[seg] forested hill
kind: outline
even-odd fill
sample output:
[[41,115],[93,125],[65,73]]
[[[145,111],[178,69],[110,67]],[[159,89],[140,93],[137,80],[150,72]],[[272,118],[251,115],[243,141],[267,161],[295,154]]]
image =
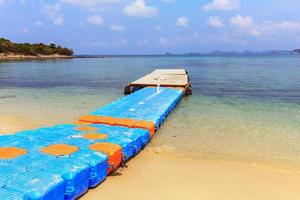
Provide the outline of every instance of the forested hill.
[[52,43],[48,45],[41,43],[36,44],[22,43],[14,43],[6,39],[2,38],[0,38],[0,54],[19,54],[31,56],[35,56],[44,55],[46,56],[51,55],[72,56],[73,54],[73,50],[71,49],[60,46],[58,46]]

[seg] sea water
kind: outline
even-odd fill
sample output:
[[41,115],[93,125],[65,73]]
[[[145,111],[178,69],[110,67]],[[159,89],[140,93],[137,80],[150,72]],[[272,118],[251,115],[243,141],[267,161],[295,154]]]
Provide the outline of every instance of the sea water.
[[237,162],[267,166],[278,166],[291,169],[300,170],[300,56],[232,56],[210,57],[147,57],[120,57],[38,61],[20,61],[0,62],[0,117],[2,124],[0,131],[8,133],[12,125],[21,128],[33,128],[60,123],[72,123],[80,116],[123,96],[123,89],[126,84],[150,72],[156,68],[184,68],[189,72],[193,89],[193,95],[183,99],[162,127],[151,144],[152,147],[168,146],[181,156],[192,158],[214,161]]

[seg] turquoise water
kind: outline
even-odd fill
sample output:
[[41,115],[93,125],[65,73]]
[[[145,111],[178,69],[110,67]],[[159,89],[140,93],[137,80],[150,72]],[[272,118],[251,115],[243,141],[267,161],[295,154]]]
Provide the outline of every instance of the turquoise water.
[[184,99],[159,131],[151,146],[155,147],[165,146],[173,148],[176,153],[193,158],[216,161],[236,161],[249,164],[264,165],[300,169],[300,57],[290,56],[253,56],[251,57],[139,57],[105,58],[39,61],[0,62],[0,118],[2,122],[0,126],[0,132],[8,132],[13,130],[10,126],[17,126],[17,129],[32,128],[59,123],[69,123],[75,121],[78,117],[122,96],[123,88],[127,83],[140,77],[156,68],[170,68],[183,67],[187,69],[190,75],[193,88],[193,96]]

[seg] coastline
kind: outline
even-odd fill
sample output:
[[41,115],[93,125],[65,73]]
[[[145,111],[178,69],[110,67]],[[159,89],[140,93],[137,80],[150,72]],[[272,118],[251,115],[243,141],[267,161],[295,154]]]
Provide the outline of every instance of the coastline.
[[[256,88],[261,89],[268,87],[264,92],[274,89],[272,85],[278,81],[278,76],[267,76],[268,71],[262,71],[262,77],[255,79],[260,70],[257,66],[266,65],[267,69],[282,70],[283,78],[280,83],[284,81],[289,84],[282,88],[283,92],[279,93],[278,102],[267,98],[257,99],[251,98],[251,93],[248,101],[241,99],[237,90],[248,88],[248,82],[239,83],[220,79],[224,74],[223,66],[219,68],[215,65],[216,59],[201,58],[189,69],[193,69],[195,89],[212,90],[218,94],[225,88],[234,88],[229,94],[237,94],[237,97],[215,97],[209,93],[202,96],[198,90],[191,98],[183,100],[147,148],[128,163],[128,168],[120,169],[121,175],[110,177],[103,183],[83,196],[83,200],[97,199],[101,197],[114,200],[121,198],[125,200],[134,199],[202,199],[206,200],[275,199],[299,199],[300,194],[299,185],[299,167],[298,173],[279,169],[263,158],[283,158],[283,164],[294,164],[286,161],[293,158],[298,164],[299,140],[299,127],[297,123],[299,118],[299,104],[291,103],[291,99],[282,102],[279,97],[284,97],[296,87],[286,79],[298,80],[299,75],[294,73],[297,68],[298,59],[271,59],[266,62],[262,59],[230,58],[222,59],[226,72],[242,78],[246,76],[248,71],[252,71],[253,75],[251,80],[246,79]],[[4,81],[4,87],[1,91],[0,98],[2,106],[0,132],[11,133],[24,130],[64,123],[74,122],[78,117],[86,113],[122,96],[117,81],[126,81],[148,70],[148,63],[156,62],[160,65],[178,63],[177,59],[173,61],[168,58],[164,59],[140,59],[136,68],[132,68],[133,74],[127,76],[126,71],[137,59],[106,59],[104,63],[94,59],[86,60],[73,59],[68,62],[49,62],[55,67],[49,71],[43,66],[48,62],[31,61],[36,63],[32,69],[31,62],[17,62],[12,66],[2,67],[1,74]],[[235,74],[236,68],[246,62],[250,65],[239,73]],[[63,81],[56,87],[43,88],[55,81]],[[204,84],[223,81],[224,86],[210,86]],[[204,70],[196,70],[194,65],[208,65]],[[265,87],[254,85],[261,83],[265,78],[269,81]],[[89,69],[87,73],[83,73],[80,62],[84,63],[85,67]],[[98,87],[88,87],[86,81],[95,83]],[[66,68],[71,69],[72,73],[64,74]],[[191,59],[187,58],[180,62],[189,63]],[[25,87],[29,81],[33,85],[29,88]],[[236,158],[231,152],[240,152]],[[182,157],[181,153],[189,154],[189,157]],[[65,82],[66,75],[73,77]],[[19,84],[20,73],[24,78]],[[38,72],[31,77],[34,68]],[[199,157],[194,156],[194,152],[199,152]],[[67,87],[63,84],[73,82]],[[206,72],[215,76],[206,76]],[[289,70],[285,67],[279,68],[287,64]],[[233,84],[240,86],[235,89]],[[78,80],[84,80],[83,84]],[[65,76],[56,77],[61,74]],[[255,94],[261,95],[259,91]]]
[[200,199],[211,200],[254,200],[252,199],[261,200],[269,199],[276,200],[282,200],[284,199],[295,200],[299,199],[300,191],[300,175],[275,171],[252,166],[246,166],[235,164],[204,161],[189,159],[177,158],[164,153],[158,153],[156,148],[148,147],[128,163],[128,168],[121,169],[119,176],[109,176],[106,181],[94,189],[88,191],[80,200],[89,200],[96,199],[100,197],[113,200],[122,199],[126,200],[139,198],[144,200],[159,199],[165,199],[180,200],[185,199],[196,200]]
[[[187,199],[196,200],[200,199],[211,200],[238,200],[242,199],[247,200],[264,200],[266,199],[279,200],[287,199],[292,200],[298,200],[300,193],[300,174],[286,171],[281,171],[274,169],[251,165],[246,165],[242,163],[215,161],[210,161],[183,157],[174,149],[167,146],[156,146],[151,143],[145,149],[127,163],[127,167],[119,169],[117,175],[107,177],[107,180],[102,183],[97,187],[88,191],[80,200],[92,200],[101,197],[107,199],[116,200],[121,198],[125,200],[140,198],[144,200],[159,199],[169,199],[176,200]],[[11,133],[22,130],[35,128],[41,125],[37,122],[31,124],[16,118],[6,118],[2,117],[2,129],[0,133]]]
[[61,55],[57,54],[49,55],[42,55],[40,54],[35,56],[31,55],[17,54],[2,54],[4,53],[0,54],[0,61],[13,60],[32,60],[36,59],[37,60],[56,59],[70,59],[74,58],[73,56]]

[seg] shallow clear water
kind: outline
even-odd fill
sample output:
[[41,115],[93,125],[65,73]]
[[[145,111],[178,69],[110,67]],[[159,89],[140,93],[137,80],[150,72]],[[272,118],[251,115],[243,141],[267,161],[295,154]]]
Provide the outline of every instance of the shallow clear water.
[[156,68],[166,68],[183,67],[187,69],[190,75],[194,92],[192,96],[184,99],[159,131],[151,146],[167,145],[175,148],[176,152],[189,157],[211,160],[234,161],[241,161],[245,163],[269,165],[278,165],[300,169],[300,57],[290,56],[277,57],[273,56],[251,57],[135,57],[63,60],[57,61],[34,61],[0,62],[0,118],[2,122],[2,132],[9,132],[11,126],[16,126],[20,129],[31,128],[59,123],[71,123],[80,116],[122,96],[123,88],[127,82],[134,80]]

